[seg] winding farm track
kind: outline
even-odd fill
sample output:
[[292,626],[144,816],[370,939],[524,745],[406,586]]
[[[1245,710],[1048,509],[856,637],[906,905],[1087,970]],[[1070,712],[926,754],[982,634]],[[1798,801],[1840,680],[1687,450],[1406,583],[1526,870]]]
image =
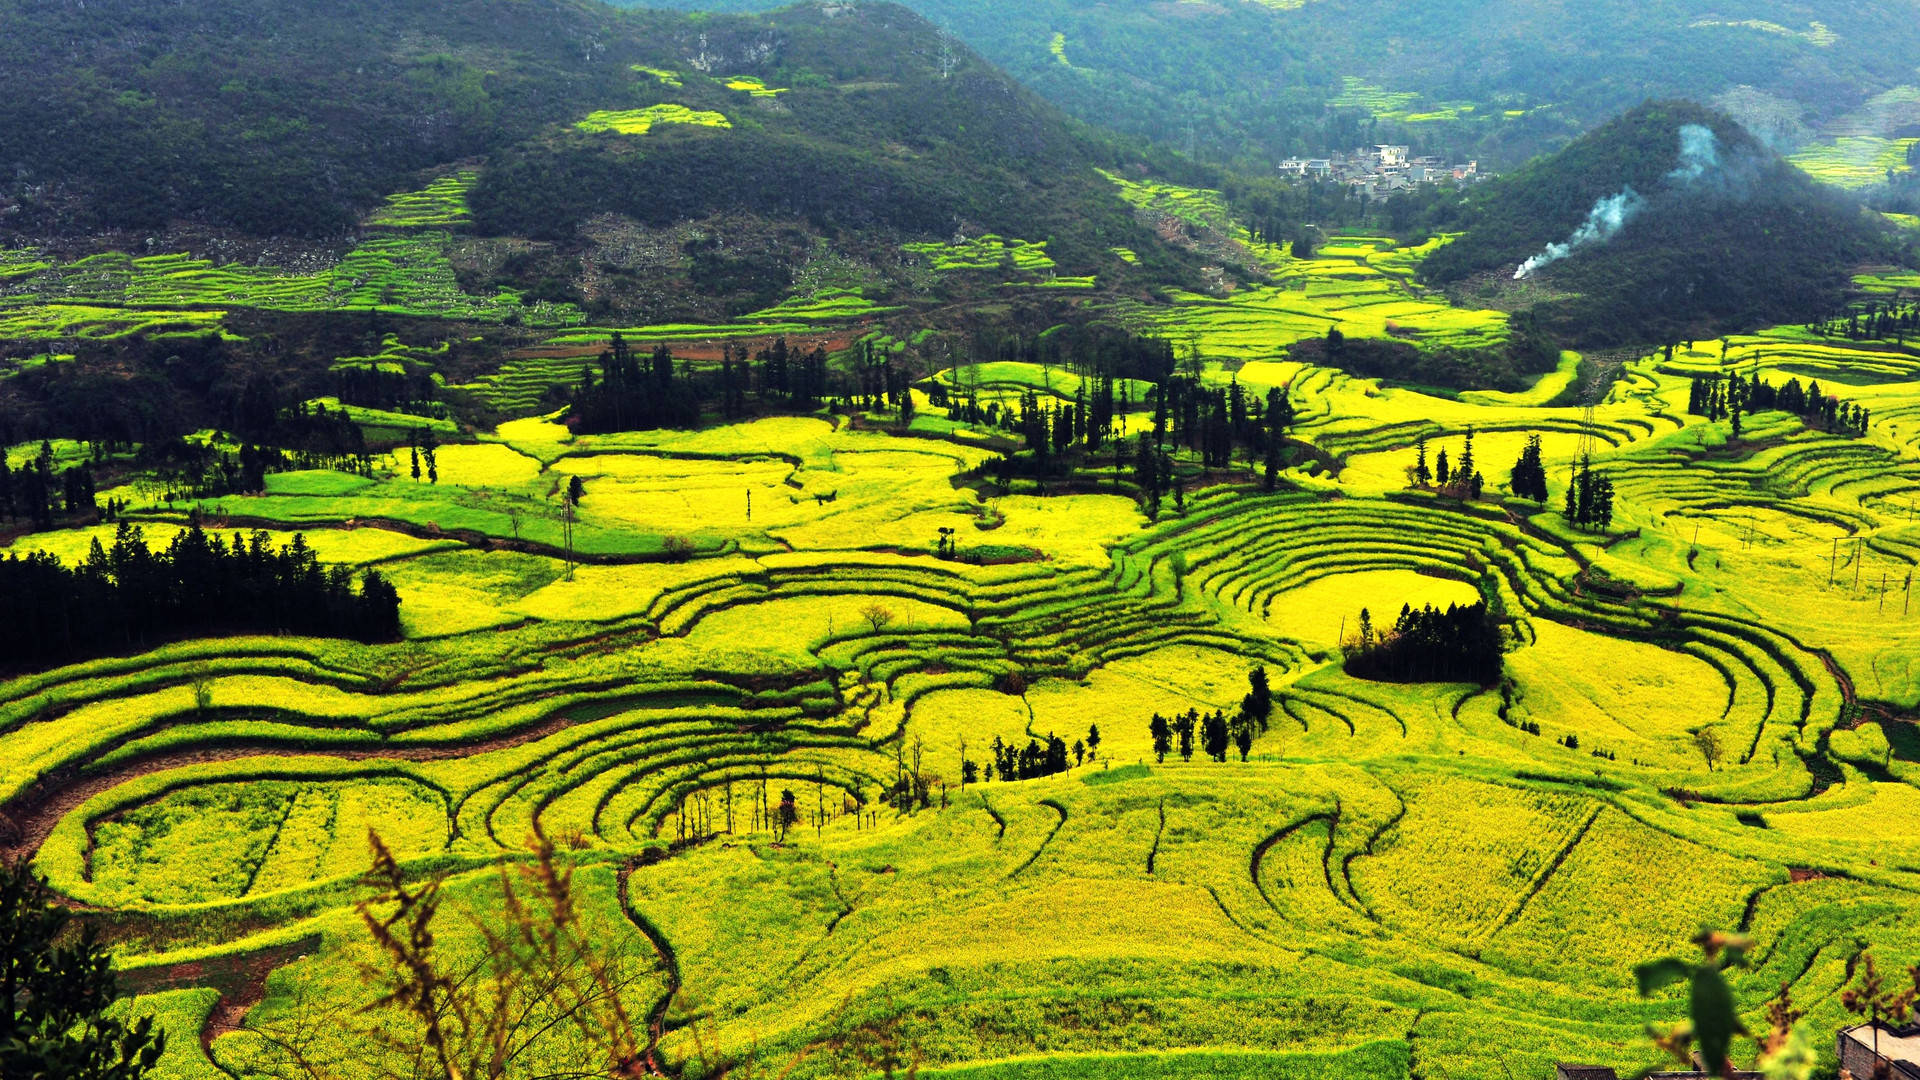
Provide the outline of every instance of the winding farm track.
[[[221,746],[167,752],[135,759],[98,772],[69,769],[48,773],[0,809],[0,826],[8,829],[6,842],[0,844],[0,858],[15,860],[33,857],[59,821],[96,795],[109,791],[131,780],[192,765],[260,758],[264,764],[289,751],[284,741],[238,740]],[[496,738],[465,743],[376,747],[348,747],[301,749],[299,755],[358,761],[388,760],[416,762],[453,759],[523,745],[562,731],[573,723],[562,715],[534,727]]]
[[[1340,817],[1340,808],[1337,802],[1332,810],[1317,812],[1285,826],[1270,835],[1254,848],[1249,860],[1249,877],[1264,901],[1277,913],[1281,912],[1265,888],[1261,873],[1264,858],[1271,849],[1309,825],[1317,823],[1326,825],[1328,830],[1327,849],[1330,853]],[[1330,871],[1323,856],[1322,863],[1327,872],[1326,884],[1330,892],[1333,888]]]
[[1058,815],[1058,819],[1031,855],[1006,877],[1010,881],[1017,878],[1033,865],[1045,851],[1059,831],[1065,824],[1068,818],[1068,812],[1065,806],[1053,799],[1048,798],[1039,800],[1038,805],[1048,807]]
[[1152,845],[1147,856],[1145,866],[1146,873],[1150,875],[1155,874],[1155,864],[1160,844],[1165,832],[1166,822],[1165,799],[1161,798],[1157,806],[1158,822]]
[[198,1034],[202,1052],[210,1054],[212,1043],[221,1035],[240,1030],[246,1014],[264,999],[266,979],[274,969],[317,951],[323,941],[317,933],[283,945],[209,959],[121,973],[118,978],[123,990],[136,995],[187,987],[212,987],[220,994]]
[[665,1032],[666,1017],[683,984],[679,961],[671,943],[631,902],[630,881],[634,866],[631,862],[620,870],[618,885],[619,901],[623,912],[631,924],[647,939],[655,954],[658,968],[666,977],[666,988],[649,1010],[647,1019],[648,1043],[643,1052],[643,1063],[649,1076],[672,1076],[664,1067],[659,1054],[659,1044]]

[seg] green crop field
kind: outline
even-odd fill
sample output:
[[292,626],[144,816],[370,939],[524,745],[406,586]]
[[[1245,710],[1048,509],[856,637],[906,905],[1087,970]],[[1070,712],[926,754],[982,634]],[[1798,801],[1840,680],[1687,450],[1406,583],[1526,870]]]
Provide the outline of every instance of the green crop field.
[[1507,336],[1506,313],[1455,308],[1442,299],[1422,294],[1407,278],[1427,250],[1396,251],[1387,240],[1362,237],[1333,237],[1308,260],[1295,259],[1271,245],[1250,245],[1269,261],[1274,283],[1246,286],[1224,296],[1173,292],[1168,305],[1119,305],[1118,311],[1144,329],[1178,342],[1196,343],[1204,355],[1248,361],[1272,359],[1289,343],[1327,335],[1335,327],[1347,336],[1401,339],[1424,348],[1481,348],[1500,344]]
[[1890,176],[1912,172],[1907,162],[1908,152],[1920,139],[1913,138],[1893,139],[1869,135],[1841,136],[1830,143],[1811,145],[1792,155],[1790,159],[1794,164],[1817,179],[1840,187],[1859,188],[1886,182]]
[[22,260],[0,299],[0,339],[110,339],[129,336],[201,333],[220,328],[229,309],[246,308],[277,312],[375,311],[416,317],[502,322],[511,319],[533,327],[567,327],[584,320],[572,304],[525,300],[509,289],[484,297],[463,292],[446,253],[454,238],[449,229],[467,220],[464,193],[472,174],[441,180],[420,192],[393,196],[368,222],[384,228],[368,236],[331,267],[311,273],[235,263],[221,265],[185,254],[141,256],[110,252],[65,264]]
[[[1920,550],[1920,362],[1895,342],[1836,343],[1790,327],[1630,362],[1591,411],[1550,405],[1576,376],[1576,354],[1528,393],[1434,396],[1270,357],[1290,327],[1415,325],[1431,336],[1493,336],[1493,322],[1400,291],[1414,259],[1371,237],[1339,237],[1306,262],[1277,259],[1278,285],[1168,308],[1200,337],[1209,379],[1292,394],[1298,442],[1316,453],[1267,494],[1235,463],[1151,522],[1111,470],[1089,469],[1070,493],[978,492],[962,479],[994,454],[922,396],[914,433],[797,416],[695,430],[580,436],[550,418],[519,420],[437,450],[438,484],[411,479],[405,450],[377,459],[373,478],[299,471],[199,508],[213,527],[302,531],[326,562],[380,569],[400,590],[405,640],[389,646],[273,636],[182,641],[0,682],[0,797],[38,867],[69,898],[125,917],[111,938],[133,978],[279,958],[244,1020],[198,1038],[223,990],[174,977],[125,1003],[174,1032],[165,1075],[269,1077],[289,1029],[342,1053],[316,1004],[372,1001],[354,966],[369,954],[354,908],[371,828],[415,874],[444,873],[452,909],[480,912],[535,828],[559,838],[605,948],[639,950],[647,975],[629,989],[641,1014],[665,1001],[659,1052],[691,1076],[716,1054],[810,1077],[875,1076],[833,1032],[878,1016],[929,1076],[979,1078],[1271,1076],[1357,1080],[1540,1078],[1557,1059],[1654,1066],[1645,1025],[1679,1016],[1678,997],[1639,998],[1630,969],[1710,926],[1753,936],[1754,963],[1732,974],[1750,1028],[1783,983],[1814,1033],[1841,1023],[1840,990],[1863,947],[1888,968],[1920,961],[1911,897],[1920,884],[1920,743],[1903,717],[1920,706],[1920,619],[1906,593]],[[1485,599],[1509,622],[1504,678],[1495,686],[1366,682],[1340,667],[1360,612]],[[1733,371],[1819,380],[1872,409],[1865,438],[1831,435],[1778,412],[1750,416],[1741,433],[1684,412],[1691,377]],[[1272,676],[1276,710],[1247,761],[1155,760],[1148,717],[1236,707],[1256,663]],[[1049,779],[961,782],[995,739],[1085,738],[1101,731],[1097,753]],[[1072,401],[1082,376],[1026,364],[986,362],[938,374],[953,389]],[[1459,457],[1470,429],[1488,488],[1477,504],[1408,488],[1416,440]],[[1556,502],[1582,450],[1614,480],[1620,501],[1607,531],[1571,530]],[[112,492],[160,546],[189,513],[136,484]],[[1506,469],[1538,434],[1551,491],[1545,507],[1508,496]],[[110,527],[26,535],[13,545],[74,562]],[[928,805],[895,809],[880,794],[905,769],[928,784]],[[584,481],[569,567],[558,494]],[[782,840],[761,809],[792,791],[798,821]],[[28,797],[45,777],[77,778],[71,799]]]
[[[644,135],[660,124],[676,124],[717,128],[731,128],[733,123],[723,114],[715,111],[697,110],[678,104],[658,104],[643,109],[595,111],[576,123],[575,127],[584,132],[608,132],[627,135]],[[744,85],[736,87],[731,88],[749,90],[752,86]]]
[[466,201],[466,195],[478,178],[475,172],[467,171],[437,179],[420,191],[396,194],[386,199],[386,205],[367,220],[369,225],[402,228],[429,227],[447,227],[466,223],[471,218]]
[[926,259],[934,270],[943,272],[1007,270],[1025,272],[1039,272],[1051,270],[1056,264],[1047,254],[1045,241],[1035,243],[990,234],[946,243],[922,242],[904,245],[905,251]]
[[786,88],[770,87],[758,76],[738,75],[727,78],[723,84],[727,89],[739,92],[744,92],[756,98],[773,98],[790,91]]

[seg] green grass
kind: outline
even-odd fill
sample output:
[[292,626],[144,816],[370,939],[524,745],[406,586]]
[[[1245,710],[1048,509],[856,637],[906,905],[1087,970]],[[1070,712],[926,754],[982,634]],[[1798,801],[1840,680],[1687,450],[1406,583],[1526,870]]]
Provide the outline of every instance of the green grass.
[[220,329],[225,312],[217,310],[182,310],[118,308],[86,304],[47,304],[15,307],[0,307],[0,339],[38,340],[73,339],[92,341],[112,340],[135,335],[158,336],[200,334]]

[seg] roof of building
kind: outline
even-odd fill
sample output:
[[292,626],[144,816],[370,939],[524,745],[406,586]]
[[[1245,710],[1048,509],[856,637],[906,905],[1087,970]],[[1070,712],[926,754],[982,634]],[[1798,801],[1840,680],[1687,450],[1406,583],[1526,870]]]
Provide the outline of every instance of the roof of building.
[[[1892,1061],[1920,1064],[1920,1026],[1897,1028],[1880,1025],[1877,1040],[1878,1054]],[[1875,1025],[1869,1023],[1842,1030],[1842,1035],[1853,1040],[1870,1049],[1875,1047],[1876,1041],[1873,1029]]]
[[1617,1080],[1616,1070],[1606,1066],[1559,1063],[1555,1066],[1556,1075],[1564,1080]]

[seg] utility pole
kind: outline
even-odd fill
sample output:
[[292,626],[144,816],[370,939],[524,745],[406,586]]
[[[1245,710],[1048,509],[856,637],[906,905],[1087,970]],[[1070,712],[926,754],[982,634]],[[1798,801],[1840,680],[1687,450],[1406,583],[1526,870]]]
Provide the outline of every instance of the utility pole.
[[1884,570],[1880,589],[1879,608],[1879,613],[1884,613],[1884,606],[1886,587],[1886,580],[1887,576]]
[[1856,537],[1854,589],[1858,590],[1863,554],[1864,539]]
[[1834,584],[1837,567],[1837,537],[1835,537],[1830,555],[1830,569],[1829,584],[1830,588]]

